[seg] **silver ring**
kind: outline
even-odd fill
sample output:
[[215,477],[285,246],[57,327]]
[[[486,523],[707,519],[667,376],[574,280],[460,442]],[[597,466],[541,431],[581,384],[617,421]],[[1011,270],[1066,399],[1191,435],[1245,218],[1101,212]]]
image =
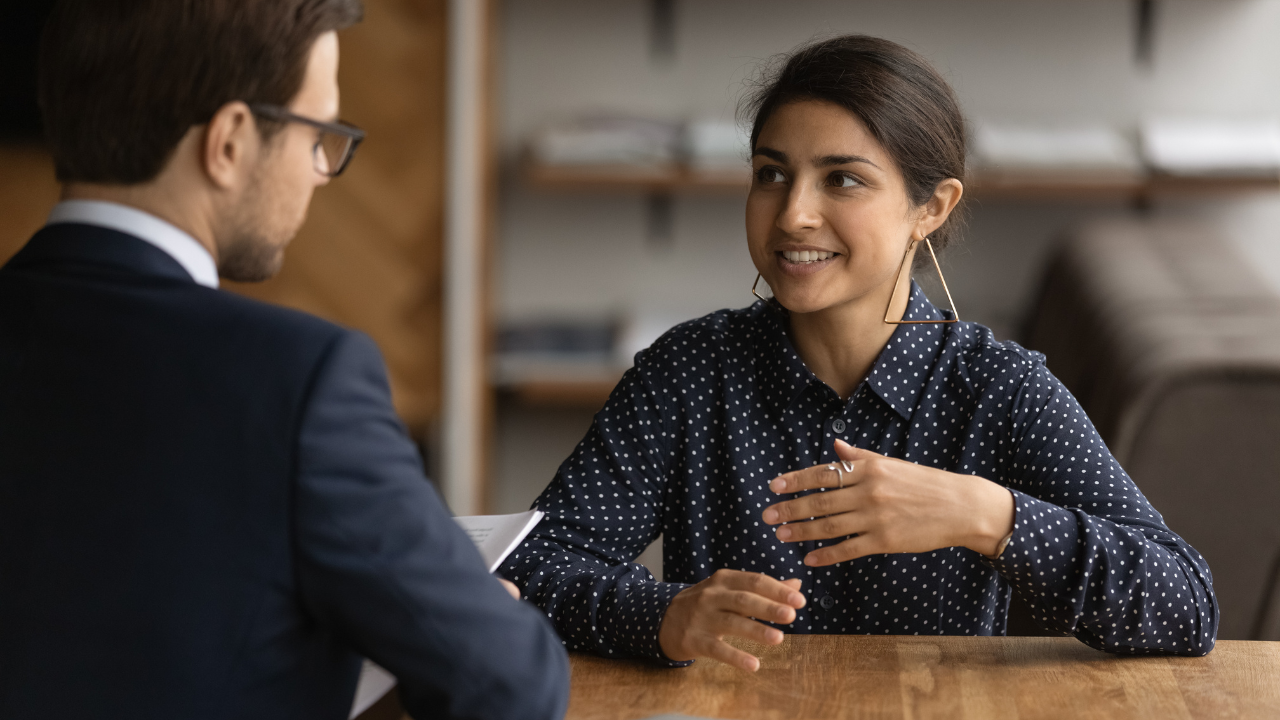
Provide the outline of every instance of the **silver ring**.
[[827,469],[836,472],[838,477],[838,489],[843,489],[843,477],[844,471],[840,467],[835,464],[830,464]]
[[841,461],[842,466],[846,472],[853,472],[854,468],[854,463],[850,461]]

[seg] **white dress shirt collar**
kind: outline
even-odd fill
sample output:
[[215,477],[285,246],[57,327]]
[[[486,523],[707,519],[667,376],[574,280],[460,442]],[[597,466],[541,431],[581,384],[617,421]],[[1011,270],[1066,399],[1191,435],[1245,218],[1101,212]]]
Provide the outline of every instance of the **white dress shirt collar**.
[[216,264],[208,250],[190,235],[173,225],[155,216],[137,209],[113,202],[88,200],[70,200],[58,203],[51,212],[46,224],[75,223],[93,225],[115,230],[141,239],[164,251],[183,267],[194,280],[201,285],[212,288],[220,287]]

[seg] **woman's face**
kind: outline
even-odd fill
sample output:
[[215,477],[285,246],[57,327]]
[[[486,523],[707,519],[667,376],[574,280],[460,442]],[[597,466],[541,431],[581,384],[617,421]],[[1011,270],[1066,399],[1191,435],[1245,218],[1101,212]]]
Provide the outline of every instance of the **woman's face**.
[[857,115],[825,101],[796,101],[777,109],[762,128],[752,159],[754,176],[746,207],[746,229],[753,262],[783,306],[794,313],[810,313],[861,301],[887,303],[905,251],[913,237],[919,237],[921,213],[910,205],[900,170]]

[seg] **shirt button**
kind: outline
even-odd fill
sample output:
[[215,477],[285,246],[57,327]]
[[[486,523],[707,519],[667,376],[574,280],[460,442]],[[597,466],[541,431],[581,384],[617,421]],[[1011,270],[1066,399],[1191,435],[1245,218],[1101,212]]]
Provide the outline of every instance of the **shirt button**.
[[834,432],[839,433],[843,433],[846,428],[846,424],[843,420],[839,419],[835,419],[832,424],[832,428]]
[[837,602],[835,598],[829,595],[824,595],[819,601],[820,606],[825,610],[830,610]]

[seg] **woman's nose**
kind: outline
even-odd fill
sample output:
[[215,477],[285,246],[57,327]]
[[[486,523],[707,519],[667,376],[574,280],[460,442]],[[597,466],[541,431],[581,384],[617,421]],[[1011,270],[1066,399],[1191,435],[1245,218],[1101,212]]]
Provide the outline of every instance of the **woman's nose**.
[[800,183],[795,183],[790,190],[776,224],[780,230],[790,234],[815,229],[821,225],[822,221],[817,194],[810,188],[806,187]]

